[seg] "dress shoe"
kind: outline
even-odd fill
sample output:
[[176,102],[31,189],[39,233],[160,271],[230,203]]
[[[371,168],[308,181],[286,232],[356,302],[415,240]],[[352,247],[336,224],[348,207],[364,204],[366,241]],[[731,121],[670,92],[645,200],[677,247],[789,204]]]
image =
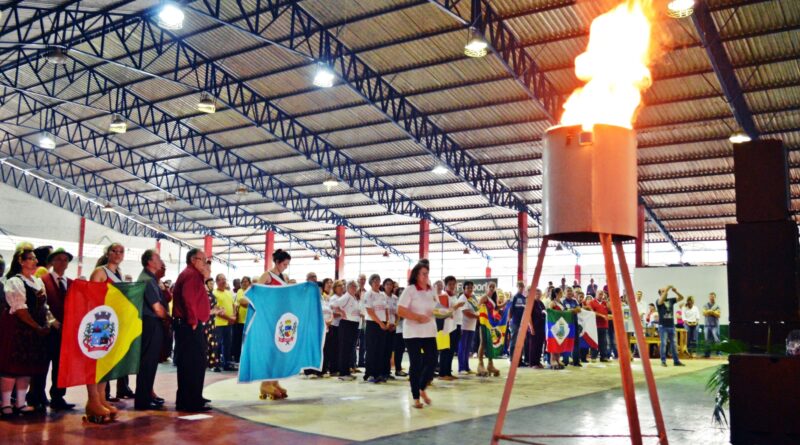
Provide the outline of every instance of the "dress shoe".
[[118,389],[117,394],[116,394],[118,399],[131,399],[135,397],[135,393],[128,387],[129,388]]
[[163,406],[166,400],[157,396],[152,398],[152,403],[156,404],[160,406]]
[[50,404],[51,409],[56,411],[67,410],[71,410],[75,408],[75,404],[68,403],[63,399],[53,399]]
[[137,410],[146,410],[159,411],[164,409],[163,405],[160,405],[156,403],[152,402],[142,406],[138,405],[134,405],[134,409]]
[[202,400],[204,404],[208,404],[212,402],[210,399],[202,398]]

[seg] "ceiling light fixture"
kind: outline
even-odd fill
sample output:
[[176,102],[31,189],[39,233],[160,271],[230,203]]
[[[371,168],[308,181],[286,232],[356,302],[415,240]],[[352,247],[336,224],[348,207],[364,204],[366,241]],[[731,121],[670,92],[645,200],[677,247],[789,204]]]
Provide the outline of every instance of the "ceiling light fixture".
[[111,122],[109,126],[109,132],[117,134],[122,134],[126,133],[127,129],[127,124],[125,120],[118,114],[114,114]]
[[322,185],[326,187],[327,191],[329,191],[334,187],[338,186],[339,182],[335,177],[331,176],[330,176],[325,180],[323,181]]
[[667,5],[667,13],[670,17],[675,18],[683,18],[691,16],[693,12],[694,0],[671,0]]
[[382,255],[384,256],[382,257],[388,257],[390,256],[388,251],[384,251]]
[[733,133],[732,133],[730,137],[729,136],[729,141],[734,144],[749,142],[752,140],[751,137],[742,131],[737,131]]
[[318,67],[313,80],[313,84],[318,87],[325,88],[329,88],[333,86],[335,78],[335,74],[332,72],[328,66],[322,63],[318,63]]
[[114,206],[110,203],[106,203],[101,209],[102,212],[107,212],[105,213],[113,212],[115,211]]
[[207,93],[202,93],[199,101],[197,105],[197,110],[204,113],[211,114],[215,113],[216,109],[215,102]]
[[45,53],[45,58],[48,63],[56,65],[63,65],[67,63],[68,59],[67,52],[59,48],[54,48]]
[[185,16],[183,11],[176,5],[172,3],[168,3],[163,6],[158,14],[158,26],[164,29],[171,30],[178,30],[182,29]]
[[448,173],[449,169],[443,165],[441,164],[437,164],[432,170],[433,173],[439,175],[443,175]]
[[470,250],[469,248],[465,248],[463,251],[463,254],[466,255],[470,254]]
[[320,260],[320,256],[317,254],[315,254],[313,258],[314,261],[318,261]]
[[236,189],[235,193],[237,194],[235,195],[244,195],[248,193],[248,189],[243,185],[239,185]]
[[480,58],[485,57],[488,53],[488,49],[489,45],[485,38],[473,28],[470,28],[468,34],[468,41],[464,48],[464,55],[471,58]]
[[38,146],[43,149],[52,150],[56,148],[56,141],[51,133],[45,131],[41,133],[39,137]]

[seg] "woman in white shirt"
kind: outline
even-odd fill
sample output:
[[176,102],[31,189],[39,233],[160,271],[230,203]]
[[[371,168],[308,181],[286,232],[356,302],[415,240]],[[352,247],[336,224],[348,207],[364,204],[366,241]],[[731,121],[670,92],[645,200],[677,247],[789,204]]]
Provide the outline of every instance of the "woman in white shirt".
[[694,303],[694,296],[688,296],[686,304],[683,308],[683,319],[687,329],[687,336],[688,350],[691,356],[694,357],[697,340],[698,327],[700,315],[699,308]]
[[422,260],[411,270],[408,287],[404,291],[398,302],[398,315],[405,319],[403,330],[403,334],[410,359],[409,379],[415,408],[423,408],[420,398],[427,404],[431,405],[431,400],[425,391],[428,385],[432,381],[437,358],[436,333],[436,326],[433,313],[436,302],[435,292],[429,285],[429,264],[427,260]]
[[[5,300],[0,303],[0,377],[0,391],[2,395],[0,413],[4,419],[19,414],[30,414],[36,411],[34,407],[25,405],[26,396],[31,376],[45,374],[47,370],[47,335],[50,331],[50,319],[55,329],[60,327],[49,312],[46,302],[45,288],[43,282],[33,274],[37,271],[37,259],[30,243],[22,243],[17,247],[11,262],[4,286]],[[16,386],[16,406],[11,407],[11,396]]]
[[[342,318],[340,312],[335,307],[335,302],[345,294],[345,286],[344,281],[338,280],[332,283],[331,288],[332,293],[328,299],[328,304],[332,313],[332,320],[328,332],[328,336],[330,336],[329,351],[329,373],[331,377],[339,375],[339,363],[340,359],[339,344],[339,325]],[[328,342],[326,337],[326,344]]]
[[347,292],[343,295],[331,303],[332,310],[339,313],[341,317],[338,330],[339,342],[339,364],[338,368],[340,380],[353,380],[356,378],[352,374],[351,366],[354,360],[354,350],[359,330],[359,324],[361,320],[361,308],[358,290],[358,284],[354,281],[348,281],[346,288]]
[[383,363],[385,356],[386,338],[389,333],[389,312],[387,298],[380,290],[381,280],[379,274],[372,274],[368,281],[369,289],[365,291],[363,299],[367,316],[365,337],[367,352],[364,379],[372,383],[379,383],[387,381],[383,375]]
[[[382,293],[387,301],[388,323],[388,328],[385,339],[384,354],[381,364],[381,377],[385,380],[395,380],[395,377],[391,375],[391,370],[392,354],[395,353],[396,345],[398,324],[397,315],[397,302],[399,298],[394,295],[394,283],[391,279],[387,278],[383,281],[382,288]],[[397,355],[402,360],[403,347]],[[400,342],[402,342],[402,334],[400,334]]]

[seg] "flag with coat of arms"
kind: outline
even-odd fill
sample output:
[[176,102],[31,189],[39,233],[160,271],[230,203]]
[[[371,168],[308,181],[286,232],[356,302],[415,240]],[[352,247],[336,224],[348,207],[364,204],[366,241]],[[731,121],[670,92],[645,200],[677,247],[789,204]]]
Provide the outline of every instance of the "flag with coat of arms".
[[560,311],[551,309],[547,309],[546,333],[547,339],[547,351],[551,353],[557,353],[572,352],[575,338],[574,320],[575,314],[569,311]]
[[317,284],[308,282],[299,284],[280,286],[253,285],[245,292],[250,304],[245,321],[243,344],[241,354],[238,381],[245,382],[280,379],[295,375],[305,369],[321,370],[325,330],[320,297],[320,289]]

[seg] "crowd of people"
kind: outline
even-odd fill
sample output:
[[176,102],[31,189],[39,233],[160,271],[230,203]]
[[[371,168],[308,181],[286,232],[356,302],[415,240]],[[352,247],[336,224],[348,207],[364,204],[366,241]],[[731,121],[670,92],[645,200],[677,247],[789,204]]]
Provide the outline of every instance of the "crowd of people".
[[[517,342],[524,341],[521,366],[559,370],[596,360],[604,362],[619,358],[608,294],[591,280],[584,293],[580,284],[553,286],[530,293],[523,281],[518,283],[515,295],[504,295],[491,281],[482,295],[476,295],[473,281],[459,282],[453,275],[432,282],[428,260],[420,260],[403,283],[376,274],[359,276],[357,280],[318,279],[316,273],[308,273],[306,281],[318,283],[326,331],[321,368],[303,371],[308,378],[336,377],[344,382],[360,378],[375,385],[407,377],[415,409],[433,403],[427,391],[434,378],[451,381],[463,376],[500,377],[500,373],[487,350],[487,337],[481,334],[480,314],[508,312],[508,333],[504,347],[507,358]],[[140,259],[142,269],[136,281],[145,283],[142,324],[140,368],[132,391],[127,377],[116,380],[116,396],[112,396],[109,382],[87,385],[87,420],[100,423],[115,418],[119,408],[113,402],[126,398],[134,399],[134,410],[163,410],[165,401],[153,389],[159,363],[171,360],[177,367],[176,409],[188,412],[210,411],[210,401],[202,396],[206,368],[217,372],[236,371],[244,338],[244,324],[249,306],[247,291],[253,284],[280,286],[295,283],[285,274],[292,257],[281,249],[273,254],[273,267],[254,280],[246,276],[229,283],[224,273],[211,277],[211,262],[199,248],[186,253],[186,265],[174,283],[164,279],[165,267],[156,249],[145,250]],[[28,242],[18,245],[4,278],[0,282],[0,372],[0,414],[5,418],[54,410],[74,409],[65,399],[66,390],[57,386],[64,302],[72,281],[64,276],[73,255],[49,246],[35,249]],[[670,355],[676,366],[681,366],[675,340],[675,326],[687,328],[690,352],[695,352],[700,316],[704,317],[707,346],[719,341],[719,309],[713,293],[700,311],[691,296],[686,299],[674,286],[667,286],[640,316],[648,331],[657,327],[662,365]],[[576,340],[572,352],[547,352],[545,325],[547,309],[576,312],[591,311],[596,315],[598,347],[590,349]],[[125,254],[124,245],[113,243],[107,247],[88,280],[113,283],[134,280],[119,269]],[[288,391],[277,381],[265,381],[260,384],[259,397],[277,400],[288,397]],[[520,331],[529,293],[534,299],[530,326],[526,332]],[[633,331],[626,295],[622,296],[626,336]],[[643,292],[636,292],[637,306],[642,310]],[[48,370],[52,376],[48,398],[46,392]],[[474,371],[469,362],[475,355],[478,363]],[[409,365],[406,373],[403,357],[407,352]],[[6,268],[0,257],[0,273]]]

